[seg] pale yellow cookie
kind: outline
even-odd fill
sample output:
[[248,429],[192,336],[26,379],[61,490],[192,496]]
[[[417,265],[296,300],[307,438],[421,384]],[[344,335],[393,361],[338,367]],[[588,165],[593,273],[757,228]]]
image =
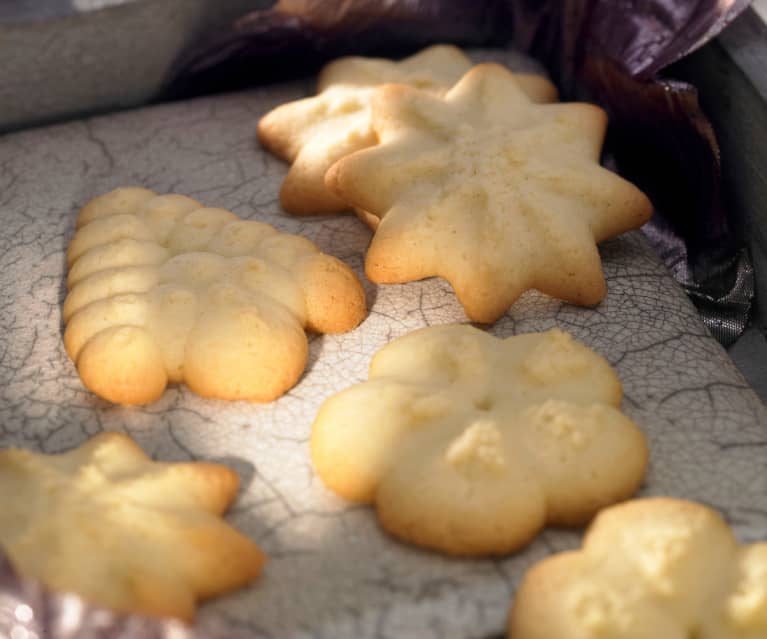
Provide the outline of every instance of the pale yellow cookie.
[[[389,59],[354,56],[340,58],[327,64],[319,73],[317,85],[317,94],[322,92],[334,85],[360,86],[368,87],[391,83],[408,85],[419,89],[441,93],[454,84],[472,66],[472,62],[459,48],[452,45],[439,44],[428,47],[398,62]],[[515,73],[514,78],[526,94],[536,102],[555,102],[558,98],[558,92],[555,86],[543,76],[526,73]]]
[[636,187],[598,164],[606,123],[605,112],[593,105],[572,103],[542,105],[533,103],[519,87],[513,75],[501,65],[485,64],[473,68],[443,98],[408,87],[391,85],[379,88],[372,101],[372,123],[381,144],[340,159],[326,174],[326,186],[351,205],[363,209],[381,220],[366,257],[366,275],[376,283],[402,283],[437,275],[448,279],[471,320],[493,323],[525,291],[532,288],[575,304],[594,305],[605,296],[606,287],[596,243],[642,225],[651,216],[651,203]]
[[80,211],[77,231],[68,249],[68,294],[63,307],[65,349],[76,365],[85,386],[108,400],[123,404],[145,404],[159,398],[168,382],[183,382],[201,396],[271,402],[296,384],[305,367],[308,349],[305,329],[325,333],[344,332],[356,326],[366,314],[364,292],[357,276],[342,262],[319,251],[315,245],[303,237],[281,233],[266,223],[243,220],[225,209],[205,208],[197,201],[181,195],[159,195],[146,189],[127,187],[96,197]]
[[581,550],[557,554],[537,564],[525,575],[515,597],[509,620],[509,639],[677,639],[764,639],[767,635],[767,542],[740,546],[725,521],[712,509],[697,503],[672,498],[647,498],[611,507],[599,513],[587,532]]
[[202,462],[176,463],[153,462],[128,436],[104,432],[65,454],[47,455],[9,447],[0,453],[0,545],[20,575],[40,582],[51,591],[76,593],[90,603],[119,611],[192,620],[198,600],[214,597],[250,583],[258,576],[266,558],[255,544],[223,521],[222,515],[235,497],[240,483],[236,474],[224,466]]
[[[434,93],[445,93],[473,64],[458,48],[448,45],[435,45],[399,62],[384,59],[353,57],[336,60],[325,67],[320,74],[318,85],[319,95],[281,105],[260,118],[257,131],[260,143],[292,165],[280,189],[280,201],[286,211],[298,214],[322,214],[343,212],[351,207],[325,188],[324,176],[328,168],[337,160],[355,151],[374,145],[377,139],[370,122],[370,99],[375,86],[386,83],[400,83],[415,86]],[[521,74],[514,77],[534,100],[547,101],[556,100],[556,88],[541,76]],[[363,210],[357,213],[368,225],[377,225],[377,218],[367,216]]]
[[374,504],[383,527],[402,540],[455,555],[499,555],[509,553],[528,543],[545,525],[582,525],[601,508],[632,495],[642,481],[648,454],[643,434],[619,409],[622,392],[618,378],[604,359],[560,330],[500,339],[464,324],[425,328],[392,341],[372,358],[368,380],[329,398],[320,409],[311,432],[311,452],[316,471],[330,489],[348,500]]

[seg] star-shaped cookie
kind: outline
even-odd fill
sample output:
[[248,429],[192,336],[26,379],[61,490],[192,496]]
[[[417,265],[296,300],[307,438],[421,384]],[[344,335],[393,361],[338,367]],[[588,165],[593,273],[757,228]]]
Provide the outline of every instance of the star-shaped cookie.
[[509,553],[529,542],[545,525],[581,525],[603,507],[632,495],[642,481],[648,454],[643,434],[619,409],[622,386],[606,360],[559,330],[500,339],[467,325],[448,325],[422,329],[390,342],[372,358],[368,380],[327,399],[316,416],[311,435],[311,452],[316,471],[330,489],[348,500],[374,504],[384,528],[405,541],[456,555],[499,555]]
[[[442,94],[472,67],[472,63],[458,48],[448,45],[435,45],[399,62],[384,59],[353,57],[339,59],[326,66],[320,74],[318,84],[319,95],[295,101],[279,106],[262,117],[258,124],[257,132],[260,143],[292,165],[280,189],[280,202],[286,211],[298,214],[330,214],[349,210],[349,205],[326,188],[324,182],[325,173],[335,161],[355,151],[374,145],[377,139],[370,122],[370,100],[376,85],[387,83],[402,83],[435,93]],[[535,75],[521,74],[514,77],[535,100],[548,101],[556,99],[556,89],[545,78]],[[378,220],[359,211],[360,217],[369,224],[375,224]]]
[[[428,47],[413,55],[398,61],[382,58],[351,56],[340,58],[329,63],[319,72],[316,92],[320,93],[335,85],[369,87],[392,83],[406,85],[438,94],[443,94],[471,68],[472,62],[459,48],[452,45],[439,44]],[[515,79],[525,93],[535,102],[553,102],[557,100],[558,92],[555,86],[543,76],[530,73],[514,73]]]
[[335,85],[340,85],[369,87],[387,83],[401,83],[427,90],[443,90],[450,87],[472,66],[472,62],[458,47],[447,44],[434,44],[410,56],[397,61],[390,59],[359,56],[348,56],[336,59],[325,65],[318,74],[317,83],[317,94]]
[[366,256],[366,273],[374,283],[402,283],[432,276],[447,278],[472,321],[493,322],[525,291],[534,288],[552,296],[581,305],[595,305],[607,292],[596,243],[642,225],[651,216],[651,203],[636,187],[598,164],[606,123],[605,113],[596,106],[578,103],[534,104],[518,86],[512,74],[500,65],[484,64],[473,68],[442,98],[410,87],[389,85],[378,89],[372,100],[372,123],[381,144],[340,159],[326,174],[326,184],[338,197],[382,219]]
[[159,195],[147,189],[127,186],[98,197],[83,207],[68,252],[68,294],[62,311],[66,325],[64,344],[86,387],[110,401],[123,404],[142,404],[157,400],[169,382],[184,382],[195,392],[210,398],[272,401],[294,386],[305,368],[308,346],[305,329],[329,334],[353,329],[366,315],[365,294],[357,277],[343,262],[323,253],[304,237],[280,233],[268,224],[241,219],[225,209],[206,208],[194,199],[179,195]]
[[763,639],[767,636],[767,542],[739,545],[728,525],[718,513],[698,503],[673,498],[649,498],[632,501],[605,509],[596,518],[586,534],[582,549],[554,555],[535,565],[524,577],[515,597],[509,621],[509,639],[656,639],[660,638]]
[[240,483],[236,474],[224,466],[202,462],[178,463],[152,462],[129,436],[104,432],[65,454],[49,455],[11,448],[0,451],[0,544],[19,574],[39,581],[54,592],[74,592],[90,603],[123,612],[176,617],[189,622],[194,616],[196,602],[246,585],[258,576],[266,558],[254,543],[225,523],[221,516],[235,497]]

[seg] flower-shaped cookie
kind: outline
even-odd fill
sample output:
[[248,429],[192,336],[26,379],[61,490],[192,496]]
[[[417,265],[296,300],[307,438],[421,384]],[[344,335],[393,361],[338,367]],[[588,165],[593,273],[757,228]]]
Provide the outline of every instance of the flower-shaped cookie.
[[198,202],[182,195],[162,195],[140,188],[121,188],[92,200],[80,213],[77,231],[68,249],[69,293],[64,304],[65,345],[85,385],[100,396],[121,404],[148,403],[160,397],[168,382],[185,382],[193,391],[207,397],[271,401],[292,387],[305,369],[308,347],[304,329],[326,333],[350,330],[366,315],[364,292],[356,275],[340,261],[319,251],[313,243],[299,236],[280,233],[265,223],[243,220],[223,209],[205,208]]
[[256,545],[224,522],[221,516],[238,493],[238,476],[226,467],[207,463],[153,463],[129,437],[116,433],[102,433],[68,453],[56,455],[39,454],[12,448],[0,451],[0,544],[21,576],[38,580],[53,591],[74,592],[91,603],[120,611],[192,619],[197,601],[244,586],[258,576],[265,559]]
[[541,105],[531,102],[505,67],[487,63],[473,68],[443,98],[405,86],[380,87],[372,99],[372,124],[381,144],[340,159],[326,174],[326,185],[350,204],[382,219],[366,256],[366,274],[377,283],[402,283],[436,275],[448,279],[471,320],[493,323],[527,289],[534,288],[558,298],[582,305],[594,305],[604,297],[606,288],[596,243],[642,225],[651,216],[651,203],[637,188],[598,164],[606,123],[605,113],[594,105],[571,103]]
[[698,503],[668,498],[647,498],[611,507],[599,513],[587,532],[581,550],[554,555],[533,567],[525,576],[516,595],[509,621],[509,638],[514,639],[726,639],[764,639],[767,635],[767,543],[739,546],[725,521],[714,511]]
[[395,340],[379,351],[371,361],[369,380],[333,396],[323,404],[312,428],[311,451],[316,471],[329,488],[346,499],[375,504],[380,521],[394,535],[415,544],[457,555],[496,555],[510,553],[528,542],[545,525],[581,525],[601,508],[631,495],[640,485],[648,455],[643,435],[618,409],[622,393],[620,383],[606,360],[559,330],[500,339],[464,324],[425,328]]
[[[374,145],[377,139],[370,122],[370,99],[375,86],[386,83],[402,83],[435,93],[443,93],[471,68],[471,61],[455,46],[435,45],[399,62],[384,59],[353,57],[339,59],[326,66],[320,74],[318,84],[319,95],[281,105],[264,116],[258,123],[258,138],[263,145],[292,165],[281,187],[280,200],[285,211],[298,214],[325,214],[346,211],[350,206],[328,190],[324,183],[325,173],[335,161],[355,151]],[[533,99],[548,101],[556,99],[556,90],[550,82],[540,76],[520,74],[516,78]],[[357,211],[361,218],[369,224],[377,223],[377,217],[367,217],[363,211]]]

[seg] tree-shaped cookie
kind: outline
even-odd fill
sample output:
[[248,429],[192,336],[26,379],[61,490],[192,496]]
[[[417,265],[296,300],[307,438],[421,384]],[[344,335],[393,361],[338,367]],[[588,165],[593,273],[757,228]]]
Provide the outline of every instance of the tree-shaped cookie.
[[585,537],[582,549],[555,555],[534,566],[524,577],[515,597],[509,622],[509,638],[514,639],[693,639],[764,639],[767,635],[767,542],[740,546],[727,524],[716,512],[700,504],[672,498],[649,498],[629,502],[603,510],[593,522]]
[[[333,61],[321,71],[318,83],[318,95],[284,104],[267,113],[258,123],[258,138],[262,144],[292,165],[280,190],[280,201],[286,211],[298,214],[322,214],[343,212],[351,207],[325,188],[324,174],[334,162],[348,154],[375,144],[377,139],[370,122],[370,99],[375,86],[386,83],[402,83],[435,93],[444,93],[472,66],[471,62],[458,48],[448,45],[435,45],[399,62],[376,58],[348,57]],[[535,100],[548,101],[556,99],[556,90],[550,82],[540,76],[522,74],[515,76],[520,84]],[[361,210],[359,216],[370,224],[378,218],[368,218]]]
[[448,279],[471,320],[493,323],[525,290],[533,288],[575,304],[594,305],[604,297],[606,288],[596,243],[642,225],[651,216],[651,203],[637,188],[598,164],[607,118],[597,106],[575,103],[535,104],[521,91],[512,74],[499,65],[485,64],[473,68],[442,98],[410,87],[389,85],[379,89],[372,99],[372,124],[381,144],[344,157],[326,173],[326,185],[346,202],[382,219],[366,255],[366,275],[377,283],[401,283],[437,275]]
[[607,361],[559,330],[500,339],[464,324],[422,329],[390,342],[372,358],[368,380],[333,396],[323,404],[314,423],[311,438],[311,452],[316,471],[330,489],[348,500],[374,504],[383,527],[405,541],[457,555],[498,555],[512,552],[530,541],[546,525],[582,525],[601,508],[631,495],[640,485],[648,455],[643,435],[619,410],[622,392],[620,383]]
[[243,220],[223,209],[205,208],[193,199],[179,195],[160,195],[143,188],[121,188],[91,200],[79,214],[78,229],[68,249],[68,293],[63,310],[66,348],[87,388],[108,400],[125,404],[148,403],[160,397],[168,382],[185,382],[194,392],[211,398],[271,401],[295,385],[306,365],[308,346],[304,329],[325,333],[344,332],[356,326],[366,314],[364,292],[358,279],[344,263],[319,251],[307,238],[280,233],[265,223]]
[[19,574],[39,581],[52,591],[76,593],[91,603],[119,611],[192,620],[197,600],[210,598],[245,585],[258,577],[265,558],[256,545],[227,524],[221,516],[236,496],[239,483],[237,475],[226,467],[208,463],[153,463],[129,437],[116,433],[102,433],[65,454],[49,455],[11,448],[0,451],[0,545]]

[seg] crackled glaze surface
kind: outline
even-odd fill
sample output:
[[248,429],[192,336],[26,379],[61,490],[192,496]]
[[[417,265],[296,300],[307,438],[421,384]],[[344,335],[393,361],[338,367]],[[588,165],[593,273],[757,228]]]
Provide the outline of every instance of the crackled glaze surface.
[[[353,215],[306,220],[281,213],[276,196],[287,167],[255,146],[256,119],[280,103],[305,95],[310,82],[118,114],[0,137],[0,331],[0,446],[16,445],[49,452],[70,449],[101,429],[129,432],[148,454],[170,460],[203,459],[230,464],[240,474],[243,488],[228,520],[253,538],[270,558],[255,586],[202,606],[198,619],[201,629],[235,628],[250,637],[480,637],[502,633],[510,598],[525,568],[550,552],[579,545],[579,533],[548,530],[520,554],[503,560],[452,560],[401,545],[381,533],[371,508],[350,505],[328,493],[313,471],[308,458],[308,432],[319,405],[328,395],[366,378],[370,356],[392,338],[429,324],[466,320],[447,282],[435,279],[402,285],[365,285],[372,314],[356,329],[348,334],[312,337],[307,372],[288,394],[267,406],[204,400],[182,387],[171,387],[156,404],[127,410],[104,403],[83,388],[63,347],[61,305],[65,295],[65,249],[72,236],[77,209],[94,195],[124,184],[139,184],[163,192],[179,192],[229,208],[241,217],[266,221],[285,233],[301,233],[360,273],[370,233]],[[490,330],[497,336],[560,327],[604,355],[616,369],[625,387],[623,409],[648,435],[651,464],[642,494],[678,496],[701,501],[723,511],[742,542],[767,538],[767,412],[717,343],[707,333],[690,304],[638,232],[601,246],[609,293],[596,309],[578,308],[527,292]]]

